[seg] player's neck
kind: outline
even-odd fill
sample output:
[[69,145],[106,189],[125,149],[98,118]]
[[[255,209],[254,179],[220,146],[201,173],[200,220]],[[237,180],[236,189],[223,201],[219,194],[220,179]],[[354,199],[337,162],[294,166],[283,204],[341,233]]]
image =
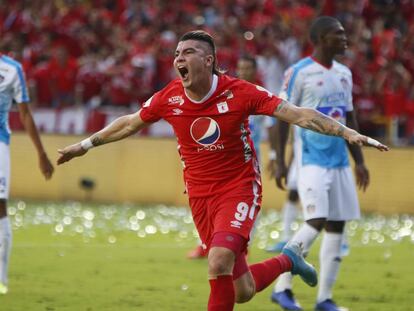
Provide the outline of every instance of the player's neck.
[[331,54],[319,49],[315,49],[312,55],[312,59],[326,68],[329,69],[331,68],[333,63],[334,57],[336,55],[331,55]]
[[195,85],[185,89],[186,96],[192,101],[197,102],[202,102],[209,97],[214,90],[212,88],[216,88],[217,82],[213,83],[214,80],[217,79],[215,75],[210,75],[207,77],[206,75],[206,78]]

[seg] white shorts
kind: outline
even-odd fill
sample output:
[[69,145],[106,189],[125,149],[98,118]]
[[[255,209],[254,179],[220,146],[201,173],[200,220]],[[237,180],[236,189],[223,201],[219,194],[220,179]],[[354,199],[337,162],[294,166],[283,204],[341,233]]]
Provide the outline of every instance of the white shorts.
[[10,157],[9,146],[3,142],[0,142],[0,199],[8,199],[9,194],[10,176]]
[[302,148],[302,144],[300,139],[296,138],[294,139],[293,148],[293,158],[290,166],[289,169],[287,177],[287,185],[286,185],[288,190],[298,190],[298,185],[297,187],[298,182],[299,168],[300,168],[302,159],[301,158]]
[[304,212],[304,220],[319,218],[324,218],[335,221],[346,221],[360,218],[360,213],[358,200],[356,190],[355,180],[350,167],[342,168],[329,169],[313,165],[301,166],[298,181],[298,190]]
[[290,166],[289,169],[287,177],[287,185],[286,185],[288,190],[297,190],[298,174],[298,164],[295,158],[296,157],[294,157]]

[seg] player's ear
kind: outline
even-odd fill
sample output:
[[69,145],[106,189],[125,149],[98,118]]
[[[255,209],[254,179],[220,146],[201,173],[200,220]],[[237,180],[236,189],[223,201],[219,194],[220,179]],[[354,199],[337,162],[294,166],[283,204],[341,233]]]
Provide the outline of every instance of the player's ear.
[[213,66],[214,60],[214,56],[212,55],[208,55],[205,57],[205,61],[206,65],[210,67]]

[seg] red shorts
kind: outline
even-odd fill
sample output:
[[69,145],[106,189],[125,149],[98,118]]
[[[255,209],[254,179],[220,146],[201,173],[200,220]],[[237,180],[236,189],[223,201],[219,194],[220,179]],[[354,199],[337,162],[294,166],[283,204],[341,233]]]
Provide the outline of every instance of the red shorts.
[[262,190],[260,185],[256,181],[248,182],[245,187],[240,187],[222,194],[218,194],[204,198],[190,198],[189,201],[192,212],[194,222],[203,244],[209,250],[212,237],[216,232],[231,232],[239,235],[243,237],[248,241],[257,215],[260,209],[262,196],[261,194]]

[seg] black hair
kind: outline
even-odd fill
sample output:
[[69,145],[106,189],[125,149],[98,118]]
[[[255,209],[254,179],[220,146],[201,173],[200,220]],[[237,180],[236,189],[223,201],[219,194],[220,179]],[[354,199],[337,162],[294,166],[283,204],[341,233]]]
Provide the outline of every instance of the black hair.
[[216,46],[213,37],[208,33],[202,30],[197,30],[193,31],[190,31],[184,34],[179,40],[179,42],[190,40],[202,41],[208,44],[212,50],[213,58],[214,56],[213,67],[213,73],[218,75],[224,73],[218,68],[217,61],[216,50]]
[[315,45],[319,43],[319,38],[329,32],[333,26],[339,23],[340,24],[339,20],[333,17],[329,16],[321,16],[314,20],[312,24],[311,25],[309,33],[310,41]]
[[239,62],[240,60],[247,61],[253,64],[254,68],[257,68],[257,62],[255,57],[249,54],[244,54],[239,58]]

